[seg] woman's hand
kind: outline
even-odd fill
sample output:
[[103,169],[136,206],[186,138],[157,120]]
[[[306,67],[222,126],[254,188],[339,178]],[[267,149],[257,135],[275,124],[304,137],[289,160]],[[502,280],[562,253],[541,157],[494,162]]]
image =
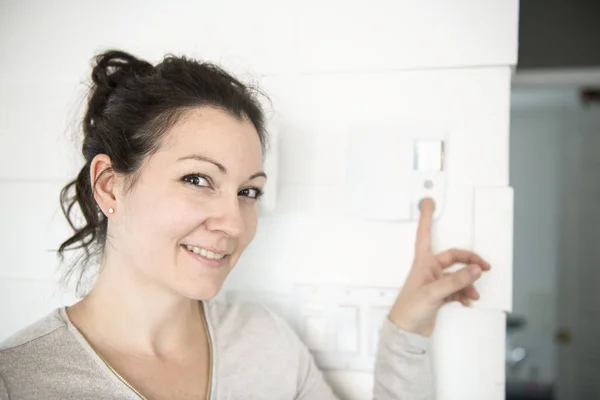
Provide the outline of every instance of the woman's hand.
[[[451,301],[458,301],[467,307],[472,300],[478,300],[480,296],[472,284],[481,277],[482,271],[490,270],[490,265],[478,255],[470,251],[455,249],[448,250],[438,254],[433,253],[431,245],[431,228],[435,204],[432,199],[424,199],[420,204],[421,213],[417,233],[414,261],[404,285],[389,314],[389,319],[396,324],[399,328],[426,336],[430,336],[434,330],[437,313],[442,305]],[[466,264],[466,267],[452,273],[444,273],[444,269],[458,263]]]

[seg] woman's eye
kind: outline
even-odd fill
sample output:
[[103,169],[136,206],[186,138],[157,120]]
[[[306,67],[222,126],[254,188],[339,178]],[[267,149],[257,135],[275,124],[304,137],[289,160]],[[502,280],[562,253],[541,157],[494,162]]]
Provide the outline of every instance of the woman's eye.
[[191,175],[186,175],[182,180],[187,183],[190,184],[201,187],[209,187],[211,186],[209,181],[208,178],[198,174],[193,174]]
[[261,189],[257,188],[246,188],[241,190],[238,194],[238,195],[247,197],[251,199],[256,199],[260,198],[261,195],[262,197],[263,192]]

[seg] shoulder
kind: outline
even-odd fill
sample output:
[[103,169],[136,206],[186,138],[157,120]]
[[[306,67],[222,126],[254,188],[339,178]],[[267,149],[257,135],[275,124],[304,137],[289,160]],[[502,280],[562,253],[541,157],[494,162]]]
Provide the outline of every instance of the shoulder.
[[[67,323],[61,316],[60,309],[54,311],[32,324],[18,331],[0,344],[0,399],[3,389],[6,395],[7,386],[11,389],[11,395],[16,398],[32,398],[32,393],[25,394],[22,390],[34,390],[39,387],[38,383],[42,382],[47,378],[51,382],[53,373],[57,372],[57,359],[62,361],[62,357],[69,344]],[[40,373],[44,376],[42,380]],[[37,384],[32,384],[33,380]]]
[[34,323],[18,331],[0,343],[0,356],[16,351],[23,350],[30,346],[37,344],[41,341],[49,340],[58,331],[67,329],[67,324],[62,317],[59,309],[57,309],[42,318]]
[[[58,399],[108,398],[116,389],[109,379],[99,370],[103,364],[100,359],[96,360],[92,355],[93,350],[86,348],[82,338],[77,336],[75,327],[70,324],[64,308],[60,308],[16,333],[0,344],[0,398],[29,399],[37,398]],[[77,379],[68,379],[64,377],[77,377]]]
[[15,333],[0,344],[0,373],[11,375],[38,369],[47,364],[50,365],[55,358],[65,352],[71,344],[67,323],[62,317],[60,310],[55,310],[39,320]]

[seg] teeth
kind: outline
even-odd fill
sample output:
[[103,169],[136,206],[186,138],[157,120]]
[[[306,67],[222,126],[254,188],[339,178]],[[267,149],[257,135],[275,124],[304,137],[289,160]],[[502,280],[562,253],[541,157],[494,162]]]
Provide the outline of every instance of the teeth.
[[202,248],[197,247],[189,245],[184,246],[190,251],[200,255],[209,259],[214,259],[218,260],[222,259],[225,255],[223,254],[215,253]]

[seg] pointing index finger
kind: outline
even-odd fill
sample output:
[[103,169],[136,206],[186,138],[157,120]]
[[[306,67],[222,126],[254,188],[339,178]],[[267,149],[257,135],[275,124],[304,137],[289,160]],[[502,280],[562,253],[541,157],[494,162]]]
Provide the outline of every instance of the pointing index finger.
[[425,198],[419,203],[420,212],[420,216],[417,230],[416,245],[416,252],[419,253],[429,251],[431,251],[431,237],[432,223],[435,206],[433,199],[429,198]]

